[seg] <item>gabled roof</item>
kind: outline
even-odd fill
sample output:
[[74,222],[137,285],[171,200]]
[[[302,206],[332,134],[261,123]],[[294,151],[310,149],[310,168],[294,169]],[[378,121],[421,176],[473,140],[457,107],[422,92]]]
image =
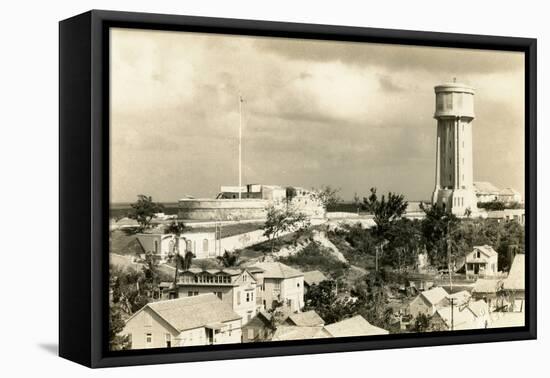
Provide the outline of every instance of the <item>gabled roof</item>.
[[421,292],[420,295],[424,297],[431,305],[435,305],[439,304],[442,300],[448,297],[448,293],[441,287],[436,287],[429,290]]
[[520,193],[519,192],[512,188],[505,188],[501,190],[500,190],[499,194],[502,195],[520,195]]
[[291,267],[286,265],[279,262],[263,262],[255,264],[252,268],[259,268],[264,270],[263,278],[278,278],[280,279],[297,277],[305,275],[303,273]]
[[292,324],[298,326],[322,326],[325,324],[324,320],[314,311],[312,310],[307,312],[292,314],[288,317],[287,321]]
[[309,285],[318,284],[323,281],[327,280],[327,277],[321,272],[317,270],[312,271],[304,272],[304,282]]
[[358,315],[351,318],[346,319],[339,322],[327,325],[325,329],[331,336],[336,337],[362,336],[381,335],[388,334],[388,331],[378,327],[372,325],[365,319],[360,315]]
[[273,341],[296,340],[331,337],[322,326],[305,327],[291,326],[279,326],[273,335],[272,339]]
[[476,193],[485,194],[498,194],[501,190],[492,184],[492,183],[484,181],[478,181],[480,182],[475,182],[473,183],[474,187]]
[[476,293],[495,293],[497,292],[502,281],[493,279],[484,279],[478,278],[474,285],[473,291],[471,292]]
[[488,257],[492,257],[498,255],[498,254],[491,246],[487,245],[483,245],[481,246],[474,246],[473,249],[474,251],[478,250]]
[[172,327],[180,332],[187,330],[206,326],[210,324],[221,323],[241,319],[241,316],[234,312],[231,306],[221,300],[213,293],[195,296],[149,303],[126,321],[129,322],[138,313],[148,307],[163,319]]
[[451,311],[451,306],[447,306],[437,310],[436,313],[443,321],[449,329],[453,326],[454,330],[478,328],[476,325],[477,316],[467,307],[453,306]]
[[525,254],[517,254],[514,258],[510,271],[507,278],[503,280],[503,288],[506,290],[525,290]]

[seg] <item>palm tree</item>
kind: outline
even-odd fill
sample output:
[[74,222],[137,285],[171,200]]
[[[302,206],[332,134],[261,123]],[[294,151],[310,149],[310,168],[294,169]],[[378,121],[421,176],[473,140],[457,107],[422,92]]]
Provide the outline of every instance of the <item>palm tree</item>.
[[237,252],[231,252],[225,251],[223,255],[217,257],[218,262],[224,267],[231,267],[239,265],[240,261],[239,260],[239,253]]
[[[174,286],[178,285],[177,284],[178,274],[178,269],[179,265],[187,265],[182,261],[183,259],[179,252],[180,251],[179,246],[181,236],[186,229],[185,224],[176,220],[165,227],[164,232],[166,234],[171,234],[175,240],[174,244],[175,260]],[[177,291],[176,294],[177,297]]]

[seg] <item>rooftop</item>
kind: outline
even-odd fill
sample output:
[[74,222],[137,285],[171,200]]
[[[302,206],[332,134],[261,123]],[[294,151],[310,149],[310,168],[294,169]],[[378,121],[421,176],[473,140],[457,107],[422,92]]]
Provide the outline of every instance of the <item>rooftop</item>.
[[275,332],[272,339],[273,341],[296,340],[319,338],[331,337],[325,330],[322,326],[311,326],[313,327],[306,326],[302,327],[296,326],[279,326]]
[[422,295],[430,304],[435,305],[436,305],[449,296],[447,292],[441,287],[436,287],[426,291],[424,291],[419,295]]
[[335,323],[325,326],[325,329],[331,336],[336,337],[363,336],[380,335],[388,334],[388,331],[378,327],[372,325],[365,319],[360,315],[358,315],[351,318],[346,319],[339,322]]
[[[241,316],[234,312],[230,305],[222,301],[213,293],[209,293],[191,297],[187,297],[150,303],[144,306],[142,310],[148,307],[156,313],[174,328],[180,332],[185,330],[203,327],[209,324],[220,323],[241,319]],[[129,322],[133,317],[128,319]]]
[[483,194],[498,194],[500,193],[500,189],[492,184],[492,183],[484,181],[479,181],[473,183],[475,190],[476,193]]
[[315,311],[311,310],[306,312],[293,314],[290,315],[287,320],[288,321],[296,326],[322,326],[326,323],[324,321]]
[[260,263],[257,263],[250,268],[259,268],[264,271],[263,278],[280,278],[280,279],[297,277],[304,276],[304,274],[296,269],[286,265],[279,262],[264,262]]
[[507,278],[503,282],[503,288],[506,290],[525,290],[525,254],[517,254],[514,258],[510,271]]
[[493,279],[484,279],[478,278],[474,285],[473,292],[474,293],[495,293],[497,292],[502,281]]

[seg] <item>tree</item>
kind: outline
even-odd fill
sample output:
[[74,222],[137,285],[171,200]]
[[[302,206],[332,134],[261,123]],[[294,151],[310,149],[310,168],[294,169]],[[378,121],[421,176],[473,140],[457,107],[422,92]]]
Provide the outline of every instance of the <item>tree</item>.
[[330,186],[324,186],[319,189],[314,189],[311,195],[312,198],[320,203],[327,212],[329,207],[332,207],[338,204],[342,200],[339,196],[340,188],[333,188]]
[[426,315],[422,313],[419,313],[416,318],[414,318],[413,324],[411,330],[411,331],[420,333],[421,332],[425,332],[429,329],[430,325],[430,318]]
[[359,303],[355,300],[349,297],[338,297],[336,293],[336,281],[332,280],[325,280],[316,285],[312,285],[308,290],[304,297],[305,303],[304,311],[314,310],[327,324],[333,323],[355,315],[359,312]]
[[239,260],[241,255],[237,252],[231,252],[225,251],[223,255],[221,256],[217,256],[217,259],[220,264],[224,267],[231,267],[238,266],[240,262]]
[[402,217],[407,208],[408,204],[403,195],[399,195],[395,193],[389,192],[387,198],[383,194],[379,199],[378,197],[376,188],[370,188],[371,193],[369,197],[363,199],[363,205],[365,209],[374,215],[374,222],[377,224],[374,230],[377,236],[381,239],[387,239],[387,234],[395,221]]
[[271,205],[267,208],[267,218],[262,228],[264,231],[263,235],[270,241],[272,254],[274,250],[275,242],[282,233],[295,231],[301,228],[309,227],[309,219],[305,214],[298,211],[290,206],[283,208]]
[[[459,220],[456,216],[449,212],[442,206],[437,205],[427,206],[420,204],[425,216],[421,222],[421,229],[424,241],[429,257],[432,262],[441,264],[446,261],[449,265],[453,255],[449,256],[449,248],[451,232],[458,225]],[[450,252],[453,252],[452,247]],[[455,247],[454,252],[457,252]]]
[[178,275],[178,267],[181,265],[183,270],[189,269],[191,264],[191,260],[193,256],[191,252],[187,253],[183,259],[180,253],[180,240],[182,235],[186,229],[184,223],[175,220],[165,227],[164,232],[166,234],[171,234],[173,238],[173,250],[175,257],[175,262],[174,285],[178,284],[177,283]]
[[287,204],[291,203],[294,197],[296,197],[297,193],[296,189],[293,187],[287,187],[286,190],[286,200]]
[[124,328],[125,323],[121,316],[122,311],[119,305],[111,303],[109,310],[109,348],[111,351],[115,351],[127,349],[130,347],[130,343],[128,335],[120,335],[120,334]]
[[164,207],[160,204],[153,202],[152,197],[140,194],[136,203],[131,204],[131,209],[128,215],[128,217],[137,221],[140,227],[140,232],[150,227],[151,220],[153,219],[155,214],[163,211]]
[[384,329],[388,329],[391,327],[392,319],[392,310],[388,305],[389,301],[387,291],[387,286],[383,278],[383,272],[371,272],[356,286],[353,292],[357,295],[360,301],[363,305],[360,310],[360,314],[367,319],[370,323],[375,325]]
[[391,265],[401,271],[403,266],[413,266],[416,261],[418,251],[421,247],[422,241],[422,235],[419,221],[403,218],[396,221],[393,226],[388,232],[387,236],[389,241],[386,252],[382,257],[382,263],[386,265]]

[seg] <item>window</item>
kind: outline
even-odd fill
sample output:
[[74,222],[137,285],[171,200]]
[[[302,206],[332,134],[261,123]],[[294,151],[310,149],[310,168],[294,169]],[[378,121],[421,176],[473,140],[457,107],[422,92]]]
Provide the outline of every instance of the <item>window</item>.
[[192,291],[188,291],[188,297],[189,297],[193,296],[193,292]]
[[131,333],[127,335],[128,343],[129,350],[130,349],[132,349],[132,335]]
[[154,252],[157,253],[158,253],[158,242],[156,239],[154,242]]
[[300,283],[298,281],[297,286],[298,287],[300,287]]
[[247,331],[247,337],[249,340],[253,340],[254,338],[254,329],[249,328]]
[[190,240],[186,240],[186,251],[188,252],[192,252],[192,241]]
[[278,291],[282,290],[281,289],[281,282],[279,281],[275,281],[274,285],[274,289]]
[[204,238],[202,247],[203,251],[208,251],[208,241],[209,240],[205,239]]
[[167,333],[165,334],[166,346],[168,348],[172,347],[171,346],[171,334]]
[[237,300],[237,305],[240,305],[241,303],[241,297],[240,293],[241,295],[240,291],[238,291],[236,292]]
[[250,302],[251,298],[250,300],[250,294],[252,293],[247,292],[246,295],[246,302]]
[[247,275],[245,272],[243,275],[243,281],[245,281],[246,283],[247,279]]
[[233,325],[231,324],[229,324],[228,336],[231,336]]
[[146,342],[147,344],[151,344],[152,342],[152,333],[146,333]]

